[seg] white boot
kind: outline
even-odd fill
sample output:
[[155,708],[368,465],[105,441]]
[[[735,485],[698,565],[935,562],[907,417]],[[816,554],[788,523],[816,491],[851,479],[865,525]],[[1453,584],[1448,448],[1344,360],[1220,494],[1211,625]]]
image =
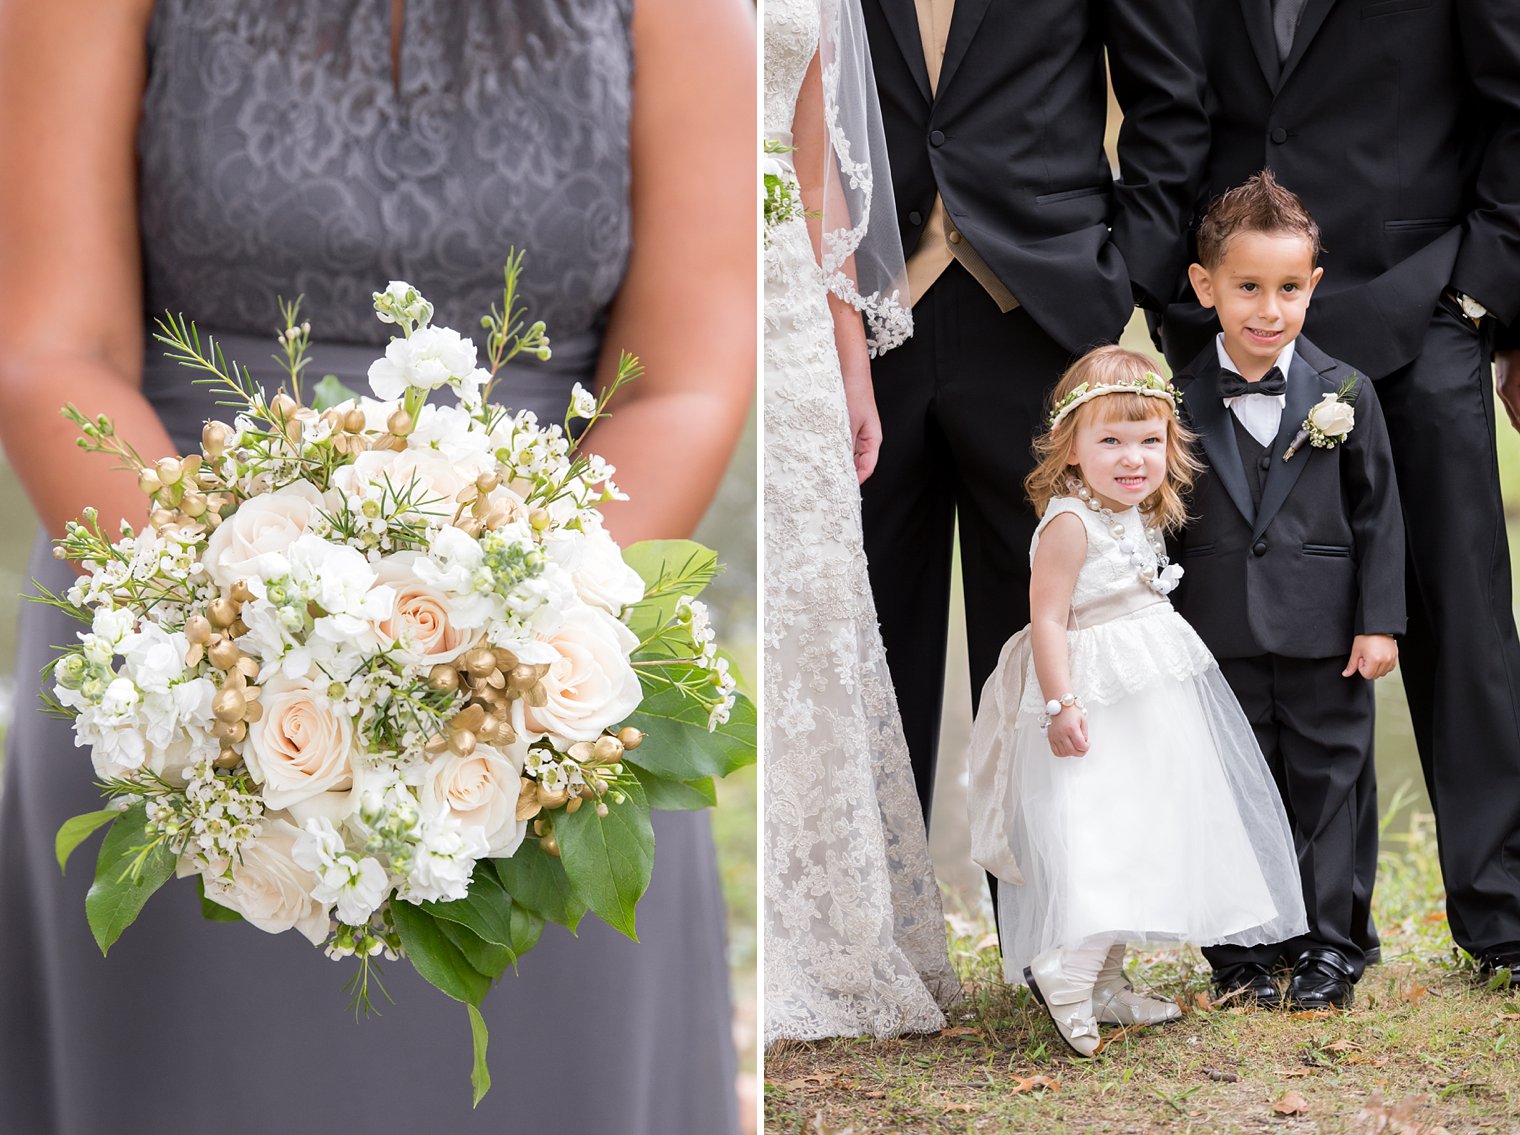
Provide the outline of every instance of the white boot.
[[1098,974],[1092,994],[1095,1019],[1100,1023],[1127,1026],[1159,1024],[1178,1019],[1182,1016],[1181,1010],[1174,1002],[1139,994],[1134,991],[1123,969],[1126,946],[1121,942],[1110,949]]
[[1102,1043],[1093,1010],[1091,981],[1067,974],[1062,965],[1062,949],[1052,948],[1034,959],[1024,973],[1025,979],[1037,1001],[1044,1007],[1064,1040],[1079,1055],[1090,1058]]

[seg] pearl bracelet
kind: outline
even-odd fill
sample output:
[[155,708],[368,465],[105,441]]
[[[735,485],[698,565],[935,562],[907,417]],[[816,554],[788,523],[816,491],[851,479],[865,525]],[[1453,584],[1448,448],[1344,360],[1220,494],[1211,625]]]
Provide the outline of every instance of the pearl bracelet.
[[1064,708],[1074,707],[1085,713],[1085,707],[1080,699],[1074,693],[1068,693],[1057,699],[1050,699],[1045,703],[1044,710],[1040,724],[1041,729],[1048,729],[1051,722]]

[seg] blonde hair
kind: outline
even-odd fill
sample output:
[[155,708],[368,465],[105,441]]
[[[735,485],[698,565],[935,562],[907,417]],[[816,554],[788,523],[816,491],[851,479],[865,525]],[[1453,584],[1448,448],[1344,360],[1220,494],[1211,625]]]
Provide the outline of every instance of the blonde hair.
[[[1025,479],[1024,488],[1037,513],[1042,514],[1053,497],[1068,495],[1067,481],[1080,473],[1068,462],[1079,426],[1090,421],[1142,421],[1160,416],[1166,423],[1166,474],[1161,487],[1138,506],[1149,524],[1171,531],[1180,528],[1187,519],[1185,497],[1202,467],[1190,450],[1195,436],[1180,420],[1171,399],[1136,393],[1110,392],[1077,405],[1033,443],[1037,465]],[[1159,368],[1147,355],[1117,346],[1103,346],[1084,354],[1065,372],[1052,393],[1050,403],[1052,410],[1075,388],[1085,383],[1092,386],[1138,384]]]

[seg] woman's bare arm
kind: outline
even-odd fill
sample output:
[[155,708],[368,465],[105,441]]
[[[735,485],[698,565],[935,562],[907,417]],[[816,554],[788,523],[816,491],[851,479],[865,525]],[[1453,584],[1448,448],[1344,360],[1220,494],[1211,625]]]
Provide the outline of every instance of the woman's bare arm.
[[730,457],[755,390],[758,166],[755,99],[755,40],[752,8],[741,0],[636,0],[633,21],[635,53],[632,140],[633,250],[610,321],[598,376],[603,386],[612,377],[620,349],[639,355],[646,375],[618,393],[587,444],[617,467],[616,480],[633,499],[605,507],[609,526],[621,541],[688,535],[706,511]]
[[65,522],[93,504],[111,529],[123,517],[140,526],[148,507],[130,473],[112,471],[113,459],[83,452],[76,447],[77,430],[58,413],[70,401],[87,414],[112,416],[120,433],[149,458],[171,453],[169,437],[140,393],[143,332],[135,184],[135,135],[145,78],[146,30],[151,0],[101,4],[88,0],[0,0],[0,215],[0,295],[4,296],[4,318],[0,320],[0,441],[48,531],[60,535]]

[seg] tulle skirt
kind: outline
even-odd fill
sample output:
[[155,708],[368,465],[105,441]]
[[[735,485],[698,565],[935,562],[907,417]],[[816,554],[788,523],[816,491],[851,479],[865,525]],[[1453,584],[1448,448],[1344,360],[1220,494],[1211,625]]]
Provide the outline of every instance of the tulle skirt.
[[1279,794],[1242,711],[1207,650],[1169,603],[1163,603],[1068,635],[1073,689],[1086,703],[1089,751],[1079,759],[1054,757],[1039,725],[1042,708],[1026,629],[1010,640],[983,691],[971,752],[973,857],[998,876],[999,928],[1007,976],[1017,982],[1033,957],[1054,946],[1071,947],[1103,935],[1131,942],[1179,941],[1246,945],[1286,940],[1306,929],[1295,849]]

